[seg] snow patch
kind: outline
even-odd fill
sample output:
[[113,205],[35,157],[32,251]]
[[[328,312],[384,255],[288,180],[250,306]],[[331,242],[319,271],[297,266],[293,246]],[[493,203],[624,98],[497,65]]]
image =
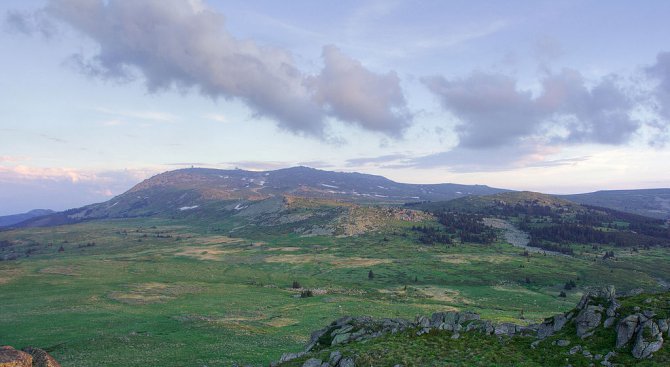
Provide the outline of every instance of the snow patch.
[[325,184],[322,183],[321,186],[327,187],[330,188],[339,188],[338,186]]
[[234,208],[234,210],[241,210],[247,208],[247,206],[244,206],[240,203],[241,204],[237,204]]
[[190,210],[195,209],[199,207],[199,205],[195,205],[193,206],[188,206],[180,207],[179,210],[182,211]]

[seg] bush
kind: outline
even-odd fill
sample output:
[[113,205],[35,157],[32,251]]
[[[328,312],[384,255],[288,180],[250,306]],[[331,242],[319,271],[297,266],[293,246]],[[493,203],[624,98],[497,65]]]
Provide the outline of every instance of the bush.
[[313,296],[313,292],[310,290],[303,290],[300,295],[301,298],[306,298],[311,297]]
[[292,288],[295,289],[297,289],[302,288],[299,282],[294,280],[292,284]]

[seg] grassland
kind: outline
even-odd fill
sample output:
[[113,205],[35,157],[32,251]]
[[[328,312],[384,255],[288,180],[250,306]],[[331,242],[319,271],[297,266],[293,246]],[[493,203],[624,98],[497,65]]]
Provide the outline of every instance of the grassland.
[[[616,259],[601,260],[606,246],[595,251],[589,245],[574,245],[575,256],[522,255],[522,249],[500,242],[492,244],[420,245],[406,223],[398,221],[385,229],[356,236],[300,236],[288,230],[271,233],[258,228],[237,230],[235,239],[227,236],[236,223],[215,224],[191,220],[127,219],[90,222],[67,226],[0,232],[0,239],[11,242],[0,254],[14,251],[22,255],[16,260],[0,262],[0,343],[21,347],[32,345],[47,349],[65,366],[185,366],[222,366],[240,362],[263,366],[284,352],[300,350],[312,331],[343,315],[369,315],[379,317],[407,317],[450,309],[471,310],[496,321],[532,322],[573,307],[586,287],[613,283],[620,291],[636,288],[659,289],[670,273],[670,250],[654,247],[635,252],[618,250]],[[293,280],[314,291],[314,297],[299,298],[300,290],[291,288]],[[557,296],[567,280],[575,280],[578,286],[563,298]]]

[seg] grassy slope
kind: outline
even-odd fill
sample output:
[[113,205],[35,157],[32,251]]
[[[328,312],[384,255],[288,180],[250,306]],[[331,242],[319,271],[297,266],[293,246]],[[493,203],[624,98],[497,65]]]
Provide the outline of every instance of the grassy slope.
[[[247,237],[233,242],[219,235],[236,224],[133,219],[79,224],[71,226],[0,232],[0,240],[21,241],[20,249],[36,248],[31,258],[0,262],[0,343],[21,347],[32,345],[49,349],[64,366],[225,365],[235,362],[262,364],[277,359],[282,352],[300,350],[311,332],[341,315],[359,315],[412,317],[446,309],[473,310],[493,320],[517,320],[522,310],[527,323],[573,307],[580,295],[579,290],[569,292],[566,299],[556,297],[565,281],[576,278],[579,286],[614,284],[620,289],[657,288],[656,277],[670,274],[670,253],[665,249],[650,249],[620,257],[621,261],[593,261],[593,254],[585,253],[574,258],[545,256],[521,257],[519,249],[506,245],[418,246],[404,223],[394,223],[387,233],[350,237],[304,237],[249,231]],[[305,287],[326,289],[329,293],[305,299],[294,298],[295,292],[287,288],[296,279]],[[373,280],[366,279],[369,269],[376,275]],[[78,247],[94,241],[94,247]]]
[[[355,357],[357,365],[392,366],[399,364],[406,366],[552,366],[571,365],[575,367],[586,367],[600,362],[585,357],[582,353],[568,354],[569,349],[578,345],[589,351],[594,356],[598,354],[604,356],[611,351],[615,351],[616,335],[614,326],[608,329],[599,326],[594,335],[584,340],[577,337],[574,324],[568,324],[563,330],[540,342],[536,348],[531,348],[531,343],[537,339],[530,337],[487,336],[476,332],[461,332],[459,339],[451,339],[452,332],[434,330],[427,334],[416,337],[416,329],[375,339],[327,348],[280,365],[284,367],[297,367],[310,358],[318,358],[326,361],[333,350],[340,351],[344,356]],[[659,294],[643,294],[619,299],[622,305],[618,312],[622,315],[633,315],[635,306],[654,311],[659,319],[670,317],[670,293],[666,292]],[[670,348],[666,345],[649,360],[636,360],[630,353],[633,343],[616,350],[617,355],[609,361],[624,366],[670,366]],[[571,344],[561,347],[552,343],[559,339],[568,340]]]

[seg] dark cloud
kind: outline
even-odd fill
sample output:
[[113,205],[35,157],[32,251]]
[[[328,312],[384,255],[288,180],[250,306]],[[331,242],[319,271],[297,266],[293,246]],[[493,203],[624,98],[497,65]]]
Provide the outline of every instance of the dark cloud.
[[67,62],[92,76],[128,80],[139,76],[143,78],[149,91],[156,92],[177,88],[183,90],[195,88],[208,97],[238,99],[249,106],[257,117],[267,117],[276,121],[281,128],[296,133],[326,139],[326,117],[331,116],[365,129],[398,137],[410,121],[396,73],[377,74],[365,68],[361,63],[342,54],[337,48],[330,46],[324,48],[324,69],[319,75],[307,75],[298,69],[292,55],[284,49],[260,45],[253,41],[236,38],[226,30],[223,15],[209,8],[199,0],[145,0],[141,1],[101,0],[51,0],[45,9],[46,13],[86,35],[98,44],[99,52],[92,57],[76,53]]
[[670,119],[670,52],[664,52],[657,55],[656,63],[646,69],[647,74],[658,82],[653,92],[657,105],[659,114],[665,119],[664,124],[667,126]]

